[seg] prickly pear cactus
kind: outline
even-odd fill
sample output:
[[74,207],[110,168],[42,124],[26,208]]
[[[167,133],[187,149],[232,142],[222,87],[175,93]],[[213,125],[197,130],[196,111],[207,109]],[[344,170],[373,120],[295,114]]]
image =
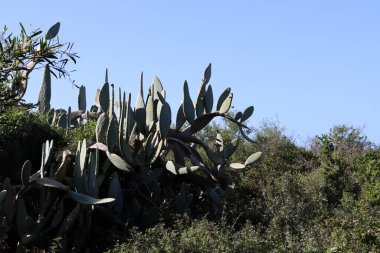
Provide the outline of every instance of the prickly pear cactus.
[[[166,91],[158,77],[154,77],[144,98],[143,74],[141,77],[140,88],[133,106],[131,95],[118,89],[118,102],[115,103],[114,84],[108,84],[108,70],[106,74],[105,83],[96,95],[95,103],[90,112],[86,112],[85,87],[79,89],[78,112],[71,112],[71,107],[67,110],[49,110],[53,122],[68,131],[93,117],[97,119],[96,130],[96,143],[92,143],[88,140],[79,141],[75,154],[65,149],[58,164],[52,141],[43,143],[41,165],[35,171],[30,161],[24,163],[21,172],[21,185],[13,187],[7,178],[0,193],[0,215],[3,221],[0,225],[0,238],[7,237],[8,230],[15,229],[18,236],[15,246],[19,252],[36,246],[46,248],[45,242],[49,242],[58,237],[63,238],[64,251],[70,251],[74,246],[83,249],[98,239],[94,234],[100,233],[102,237],[110,234],[103,223],[119,228],[129,225],[147,226],[152,215],[160,212],[160,208],[164,203],[170,205],[177,212],[191,214],[193,206],[206,205],[210,214],[219,208],[225,193],[234,187],[228,173],[244,171],[260,158],[262,152],[256,152],[240,163],[229,163],[230,158],[237,149],[239,139],[235,139],[226,143],[218,133],[213,144],[207,143],[202,138],[200,132],[215,118],[222,117],[237,125],[243,138],[252,141],[243,130],[248,127],[244,124],[253,113],[252,105],[232,118],[229,113],[234,97],[229,87],[215,100],[213,90],[209,83],[211,76],[211,63],[205,70],[196,98],[191,98],[189,84],[185,81],[183,87],[183,101],[175,112],[166,100]],[[46,100],[42,99],[40,104],[45,106],[40,112],[47,112]],[[115,104],[119,107],[117,115],[115,112]]]
[[43,76],[43,80],[41,86],[39,94],[38,105],[38,111],[41,113],[45,113],[49,111],[50,110],[51,90],[51,76],[50,71],[49,64],[46,64]]
[[[193,100],[190,95],[188,84],[185,80],[183,87],[183,100],[177,112],[175,121],[176,125],[172,128],[172,110],[166,99],[166,92],[158,77],[154,77],[144,100],[143,95],[143,76],[141,75],[140,89],[134,107],[131,106],[131,93],[127,96],[119,90],[119,114],[117,118],[113,110],[114,98],[114,86],[108,84],[108,73],[106,78],[106,82],[97,95],[97,99],[103,113],[99,116],[96,128],[96,139],[98,144],[92,146],[105,152],[110,163],[119,170],[141,176],[143,181],[152,174],[156,174],[156,182],[162,187],[177,188],[171,184],[171,180],[183,180],[201,189],[215,204],[219,204],[222,194],[230,184],[225,170],[242,171],[259,159],[261,152],[254,153],[243,162],[228,164],[228,160],[236,150],[239,141],[234,140],[230,143],[223,143],[221,136],[217,136],[217,151],[208,145],[196,135],[215,118],[222,117],[235,123],[241,131],[243,138],[252,141],[244,132],[245,123],[254,111],[252,105],[232,118],[228,113],[232,105],[233,95],[229,87],[218,97],[215,111],[212,87],[209,83],[211,76],[211,63],[206,69],[200,85],[197,98]],[[186,183],[178,193],[180,200],[176,203],[189,203],[193,198],[184,197],[187,193]],[[177,210],[182,211],[187,210],[177,204]],[[206,153],[207,161],[203,159],[201,153]],[[153,189],[149,194],[154,195]],[[156,173],[157,169],[161,173]]]

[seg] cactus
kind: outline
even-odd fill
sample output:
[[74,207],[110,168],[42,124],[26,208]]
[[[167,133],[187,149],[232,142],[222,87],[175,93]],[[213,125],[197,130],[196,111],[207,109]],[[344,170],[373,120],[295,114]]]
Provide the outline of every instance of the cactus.
[[[108,79],[101,89],[99,97],[99,104],[104,112],[99,118],[97,124],[96,138],[98,143],[91,147],[105,152],[110,163],[116,168],[122,171],[140,175],[143,179],[156,170],[158,165],[167,169],[161,172],[171,176],[185,176],[187,181],[201,188],[208,195],[210,200],[219,200],[225,189],[229,185],[225,171],[229,166],[232,171],[239,171],[247,168],[261,156],[260,152],[253,154],[243,163],[233,163],[228,166],[228,160],[237,149],[238,139],[224,144],[220,134],[217,137],[217,150],[215,151],[195,135],[212,121],[215,117],[223,117],[237,124],[244,137],[248,137],[242,130],[247,127],[243,123],[253,114],[253,106],[249,107],[236,119],[231,117],[227,114],[231,107],[233,95],[229,87],[219,96],[216,111],[212,111],[214,101],[212,87],[208,83],[211,77],[211,64],[206,69],[199,90],[196,103],[191,100],[188,83],[184,81],[183,94],[184,98],[177,112],[175,129],[171,128],[171,108],[165,98],[165,91],[159,79],[154,77],[145,101],[143,97],[143,75],[141,75],[140,88],[136,101],[135,109],[131,107],[130,93],[126,102],[125,93],[121,94],[121,88],[119,92],[119,117],[115,117],[113,110],[113,85],[111,93],[109,90]],[[200,156],[199,150],[203,150],[211,162],[211,165]],[[174,160],[167,160],[166,155],[170,152],[174,153]],[[114,188],[112,196],[116,196]],[[186,158],[191,164],[185,163]],[[177,203],[184,203],[183,199]],[[187,121],[188,126],[183,128]],[[142,183],[148,181],[142,179]]]
[[79,90],[78,99],[78,110],[82,112],[86,112],[86,90],[85,86],[81,85],[83,86],[80,86]]
[[[42,148],[42,158],[40,170],[31,176],[32,166],[31,161],[26,161],[23,166],[21,175],[22,181],[22,187],[12,186],[9,179],[5,179],[3,189],[0,193],[0,214],[5,216],[6,221],[3,225],[7,231],[12,228],[14,221],[19,237],[17,247],[17,251],[24,251],[30,247],[39,245],[41,241],[51,240],[58,236],[66,237],[74,228],[81,229],[86,226],[89,235],[91,222],[83,223],[76,223],[75,220],[91,220],[91,211],[94,205],[108,204],[114,201],[114,198],[98,198],[99,192],[98,182],[100,182],[98,172],[98,150],[91,150],[88,158],[87,155],[87,148],[85,140],[80,147],[78,165],[85,167],[80,179],[82,184],[88,193],[79,192],[49,177],[49,170],[53,156],[53,141],[47,141]],[[40,213],[36,216],[37,210],[31,212],[26,208],[35,205],[39,202]],[[33,193],[36,189],[40,189],[41,196],[37,202]],[[76,205],[70,212],[71,204],[67,205],[67,199],[69,199]],[[55,174],[61,173],[61,178],[66,178],[65,170],[61,171],[57,171]],[[56,232],[52,233],[54,228]]]
[[38,111],[41,113],[45,113],[49,111],[50,110],[51,90],[51,76],[50,71],[49,64],[46,64],[43,76],[43,80],[41,86],[39,94],[38,105]]
[[[230,158],[236,150],[241,138],[236,138],[230,142],[225,142],[219,133],[216,137],[216,142],[212,145],[205,142],[198,133],[217,117],[225,118],[238,126],[244,139],[251,141],[244,131],[246,122],[255,109],[251,106],[231,117],[228,113],[233,100],[231,89],[227,88],[219,97],[213,112],[214,100],[212,87],[209,83],[211,76],[211,64],[205,69],[195,102],[191,98],[188,84],[185,80],[183,87],[183,99],[176,114],[175,127],[172,127],[172,110],[166,99],[166,92],[159,78],[154,77],[144,100],[143,77],[141,73],[140,88],[133,108],[130,94],[127,95],[119,89],[118,117],[114,110],[114,85],[108,83],[108,69],[106,72],[105,83],[98,91],[91,112],[86,112],[85,87],[81,86],[79,91],[77,112],[61,110],[51,110],[52,124],[58,125],[66,130],[84,124],[83,119],[97,118],[96,131],[96,143],[92,143],[85,139],[79,142],[74,156],[68,151],[64,151],[61,162],[56,169],[54,161],[53,142],[49,141],[43,144],[40,170],[31,175],[33,167],[29,161],[24,163],[21,174],[22,186],[14,188],[9,180],[5,180],[3,189],[0,193],[0,212],[10,226],[15,222],[19,237],[19,247],[23,249],[37,244],[42,241],[61,236],[66,240],[65,247],[68,252],[70,245],[69,238],[76,237],[71,234],[76,230],[80,231],[82,239],[76,238],[79,246],[90,240],[90,230],[99,228],[99,218],[112,222],[115,226],[122,227],[126,224],[134,225],[152,210],[156,211],[164,203],[171,203],[178,213],[191,213],[194,202],[202,205],[207,204],[211,212],[215,211],[220,204],[226,191],[231,190],[232,183],[227,171],[239,172],[248,168],[261,157],[261,152],[254,153],[241,163],[229,163]],[[40,212],[29,212],[28,208],[35,189],[41,191],[38,200]]]

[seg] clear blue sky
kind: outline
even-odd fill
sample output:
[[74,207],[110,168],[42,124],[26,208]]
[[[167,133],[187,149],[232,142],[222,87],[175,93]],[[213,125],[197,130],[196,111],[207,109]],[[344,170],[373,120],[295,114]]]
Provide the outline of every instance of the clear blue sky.
[[[40,27],[46,30],[57,21],[61,21],[60,40],[76,42],[74,48],[81,57],[76,65],[68,66],[77,70],[72,76],[76,83],[87,85],[88,100],[93,101],[94,92],[103,83],[105,67],[109,68],[111,82],[136,96],[140,72],[144,71],[146,88],[154,75],[158,75],[167,91],[169,101],[175,112],[182,97],[183,80],[188,80],[194,99],[205,68],[210,61],[213,65],[211,82],[216,96],[229,85],[233,90],[235,108],[241,110],[250,105],[255,105],[255,112],[249,124],[257,128],[264,119],[274,119],[301,143],[316,134],[327,133],[334,124],[345,124],[360,127],[365,126],[364,132],[376,145],[380,143],[380,0],[326,0],[196,1],[67,1],[33,1],[27,4],[21,1],[8,1],[2,4],[4,8],[0,17],[0,26],[7,24],[11,31],[19,32],[18,21],[26,26]],[[77,91],[67,80],[60,81],[53,79],[52,106],[66,108],[70,105],[76,107]],[[36,71],[32,75],[26,100],[36,102],[43,72]]]

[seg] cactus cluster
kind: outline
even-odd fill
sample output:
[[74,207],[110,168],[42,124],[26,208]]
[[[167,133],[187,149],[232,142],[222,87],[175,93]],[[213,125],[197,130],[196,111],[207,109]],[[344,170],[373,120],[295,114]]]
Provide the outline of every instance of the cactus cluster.
[[[166,92],[159,78],[155,76],[144,99],[143,75],[141,75],[140,89],[133,108],[130,94],[118,90],[118,102],[115,103],[114,85],[108,83],[108,73],[106,72],[105,84],[97,92],[95,103],[90,112],[86,112],[85,86],[79,87],[78,112],[49,109],[49,81],[44,81],[40,95],[40,112],[44,113],[48,112],[52,119],[52,124],[56,124],[67,130],[82,124],[91,117],[96,118],[96,142],[92,143],[88,140],[79,141],[75,155],[65,149],[60,164],[56,162],[53,143],[48,141],[42,147],[41,167],[32,175],[32,164],[27,160],[23,166],[21,175],[22,187],[13,187],[7,179],[0,194],[0,213],[6,222],[1,225],[6,235],[15,222],[19,236],[18,243],[20,249],[33,245],[40,245],[48,238],[63,237],[66,249],[82,251],[92,234],[102,231],[98,218],[108,220],[111,226],[142,225],[152,211],[156,212],[163,203],[169,203],[177,213],[192,213],[191,205],[206,204],[210,211],[215,211],[220,204],[225,192],[232,190],[233,185],[228,176],[227,170],[241,171],[256,161],[262,152],[253,153],[244,163],[229,163],[230,158],[237,148],[240,139],[235,139],[225,144],[220,134],[217,135],[215,145],[210,146],[199,137],[199,132],[204,128],[216,117],[223,117],[238,125],[244,138],[250,140],[243,131],[246,120],[253,114],[253,106],[231,117],[228,113],[231,107],[233,95],[229,87],[219,97],[214,111],[214,97],[212,87],[209,83],[211,76],[211,64],[206,68],[197,97],[193,102],[186,80],[183,86],[183,100],[177,111],[175,125],[172,124],[172,109],[166,100]],[[39,204],[38,213],[29,211],[29,207],[36,204],[36,200]],[[119,107],[117,115],[115,111],[115,104]],[[44,80],[50,80],[45,75]]]

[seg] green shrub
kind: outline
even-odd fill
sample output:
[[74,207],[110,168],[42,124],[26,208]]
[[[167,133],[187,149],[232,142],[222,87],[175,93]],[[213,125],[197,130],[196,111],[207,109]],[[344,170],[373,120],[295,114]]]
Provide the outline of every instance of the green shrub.
[[267,250],[265,241],[262,241],[260,234],[253,226],[247,223],[240,229],[236,230],[232,227],[221,224],[217,224],[204,219],[202,220],[195,220],[191,222],[186,222],[178,221],[173,228],[166,228],[163,224],[159,224],[143,233],[137,230],[132,230],[130,238],[125,242],[119,242],[108,252],[121,252],[125,253],[130,252],[176,252],[180,253],[191,252],[208,252],[212,253],[235,252],[264,252]]
[[7,177],[9,177],[13,183],[20,183],[20,173],[22,165],[26,160],[30,160],[35,167],[39,166],[41,162],[41,145],[48,140],[54,140],[56,147],[61,147],[65,144],[62,130],[50,126],[46,117],[38,113],[32,113],[20,107],[14,107],[9,109],[0,116],[0,159],[1,169],[0,174],[2,181]]

